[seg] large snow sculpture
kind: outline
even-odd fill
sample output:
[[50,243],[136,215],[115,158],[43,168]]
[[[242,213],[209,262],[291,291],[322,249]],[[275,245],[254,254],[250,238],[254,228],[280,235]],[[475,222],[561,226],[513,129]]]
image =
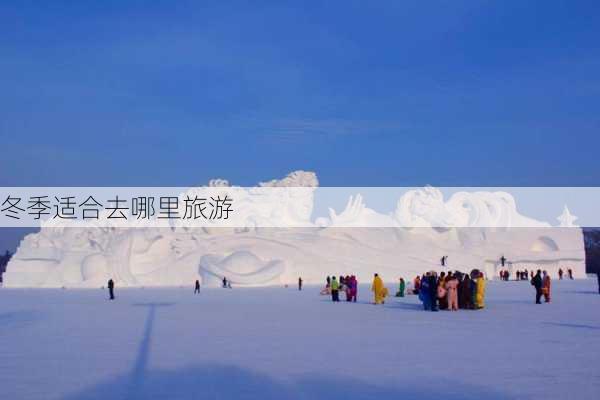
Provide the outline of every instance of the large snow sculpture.
[[[100,287],[111,277],[121,286],[189,285],[197,279],[210,286],[220,285],[223,276],[237,285],[264,285],[294,283],[300,275],[306,283],[321,283],[326,275],[354,274],[362,282],[370,280],[374,271],[393,281],[402,275],[407,280],[426,270],[440,269],[440,258],[448,255],[446,269],[481,269],[493,278],[501,268],[513,270],[543,268],[554,274],[559,268],[571,268],[577,277],[585,277],[585,259],[581,229],[572,227],[557,228],[519,214],[512,195],[502,192],[457,192],[446,201],[440,190],[430,187],[409,191],[400,197],[394,211],[385,215],[367,207],[360,193],[350,197],[343,211],[329,210],[329,216],[312,219],[314,195],[318,182],[315,173],[298,171],[282,179],[261,183],[258,188],[238,190],[235,205],[237,215],[244,221],[244,228],[198,227],[184,224],[169,228],[121,228],[115,227],[63,228],[47,223],[40,232],[26,236],[8,265],[4,278],[5,286],[58,287]],[[210,186],[227,190],[231,188],[226,180],[212,180]],[[573,217],[567,211],[561,219],[561,225],[572,226]],[[190,189],[181,196],[193,196],[198,189]],[[503,255],[508,262],[502,267],[499,261]]]

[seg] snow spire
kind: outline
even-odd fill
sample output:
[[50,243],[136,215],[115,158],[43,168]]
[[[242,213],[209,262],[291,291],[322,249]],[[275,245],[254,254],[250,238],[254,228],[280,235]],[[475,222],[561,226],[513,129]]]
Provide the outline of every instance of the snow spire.
[[560,222],[560,227],[576,227],[578,226],[572,223],[579,218],[571,214],[566,204],[564,207],[562,214],[556,219]]

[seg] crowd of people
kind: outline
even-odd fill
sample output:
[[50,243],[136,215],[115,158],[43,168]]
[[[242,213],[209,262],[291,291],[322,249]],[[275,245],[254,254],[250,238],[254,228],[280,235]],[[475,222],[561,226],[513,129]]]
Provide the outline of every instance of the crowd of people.
[[[345,300],[348,302],[357,302],[358,284],[357,276],[351,275],[340,276],[339,279],[334,276],[326,276],[326,286],[321,291],[321,295],[331,295],[332,302],[339,302],[340,300],[339,296],[341,292],[345,294]],[[371,288],[373,295],[373,300],[374,304],[384,304],[385,300],[389,293],[383,281],[379,275],[375,272]]]
[[[406,293],[417,295],[423,304],[424,309],[433,311],[444,310],[455,311],[459,309],[480,309],[485,307],[485,292],[486,282],[482,272],[474,269],[469,275],[458,271],[438,274],[434,271],[429,271],[421,277],[417,276],[414,281],[412,290],[407,291],[406,283],[403,278],[399,278],[398,290],[395,297],[404,297]],[[340,302],[340,292],[345,293],[345,301],[350,302],[356,302],[358,285],[357,277],[353,276],[340,276],[339,278],[327,276],[326,285],[321,292],[322,295],[330,295],[333,302]],[[371,287],[374,304],[384,304],[389,292],[381,278],[376,272]]]
[[[481,309],[485,307],[485,301],[486,279],[481,271],[475,269],[469,274],[458,271],[441,272],[438,277],[437,271],[430,271],[421,276],[416,276],[412,283],[412,289],[408,289],[404,279],[400,277],[396,297],[404,297],[406,293],[417,295],[425,310],[435,311],[442,310],[456,311],[460,309]],[[321,295],[330,295],[333,302],[340,302],[340,292],[345,293],[345,302],[357,302],[358,286],[358,281],[355,275],[347,275],[338,277],[332,276],[326,276],[326,287],[321,291]],[[516,272],[516,280],[526,280],[531,275],[530,283],[535,289],[535,304],[541,304],[542,297],[547,304],[551,301],[551,278],[547,271],[537,270],[536,273],[525,270]],[[372,284],[373,300],[375,304],[384,304],[389,292],[380,276],[375,272]],[[111,278],[107,283],[110,301],[115,299],[114,293],[115,283]],[[501,270],[499,274],[502,280],[509,280],[510,274],[508,270]],[[232,288],[230,280],[223,276],[222,283],[222,288]],[[200,282],[196,279],[194,289],[195,294],[200,294]],[[303,279],[298,277],[298,290],[301,291],[303,286]],[[559,279],[563,279],[563,269],[558,270]],[[567,269],[569,278],[573,279],[572,269]],[[600,293],[600,272],[597,279]]]
[[[519,281],[520,280],[524,280],[526,281],[535,276],[534,270],[529,271],[526,269],[523,270],[519,270],[515,271],[515,280]],[[507,269],[503,269],[499,271],[499,276],[501,280],[506,281],[510,281],[511,272]],[[569,279],[574,280],[572,268],[567,269],[567,275]],[[558,276],[561,281],[563,278],[564,272],[561,267],[558,271]]]
[[345,293],[347,303],[348,302],[356,302],[357,300],[358,282],[355,275],[350,276],[340,276],[339,280],[334,276],[327,276],[326,281],[326,286],[321,292],[322,295],[331,295],[332,301],[339,302],[339,293],[341,292]]
[[414,279],[412,293],[418,296],[423,305],[424,309],[432,311],[445,310],[456,311],[460,309],[482,309],[485,305],[485,295],[486,281],[482,272],[475,269],[468,274],[457,271],[442,272],[438,275],[436,271],[430,271],[420,277],[418,276]]

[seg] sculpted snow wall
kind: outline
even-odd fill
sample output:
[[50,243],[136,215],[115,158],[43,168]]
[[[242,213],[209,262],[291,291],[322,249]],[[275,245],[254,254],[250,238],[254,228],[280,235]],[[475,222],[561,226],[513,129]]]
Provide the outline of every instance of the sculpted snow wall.
[[[6,287],[101,287],[112,277],[118,286],[190,286],[197,278],[205,286],[218,286],[224,276],[235,286],[253,286],[294,284],[300,275],[306,283],[322,284],[326,275],[355,274],[361,282],[369,282],[376,271],[387,281],[396,281],[400,277],[411,279],[427,270],[468,270],[479,267],[490,278],[497,278],[502,255],[507,261],[505,268],[513,272],[519,269],[545,269],[555,276],[559,268],[572,269],[576,278],[585,277],[585,255],[581,228],[572,227],[554,227],[518,214],[512,197],[506,193],[478,192],[458,192],[445,201],[440,190],[428,187],[407,192],[398,201],[396,210],[390,214],[381,214],[366,207],[360,195],[351,196],[343,212],[329,211],[329,216],[311,220],[314,200],[311,191],[301,191],[301,197],[254,199],[251,193],[237,207],[255,220],[275,218],[293,222],[294,228],[236,228],[120,228],[112,227],[76,228],[44,226],[40,232],[26,236],[8,265],[4,278]],[[298,171],[280,180],[263,183],[260,186],[318,187],[315,173]],[[226,180],[211,181],[211,186],[228,186]],[[441,256],[447,256],[446,266],[440,267]]]

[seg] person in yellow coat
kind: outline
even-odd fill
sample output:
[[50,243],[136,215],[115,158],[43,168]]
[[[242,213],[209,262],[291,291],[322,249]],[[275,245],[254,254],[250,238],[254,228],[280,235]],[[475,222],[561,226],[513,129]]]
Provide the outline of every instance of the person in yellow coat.
[[476,303],[475,305],[477,309],[481,309],[484,308],[485,302],[484,304],[485,294],[486,282],[484,278],[483,273],[480,272],[479,276],[476,281]]
[[377,273],[375,273],[373,282],[372,286],[372,290],[374,294],[374,298],[375,304],[383,304],[385,301],[385,297],[387,296],[388,292],[387,288],[385,287],[381,278],[379,277]]

